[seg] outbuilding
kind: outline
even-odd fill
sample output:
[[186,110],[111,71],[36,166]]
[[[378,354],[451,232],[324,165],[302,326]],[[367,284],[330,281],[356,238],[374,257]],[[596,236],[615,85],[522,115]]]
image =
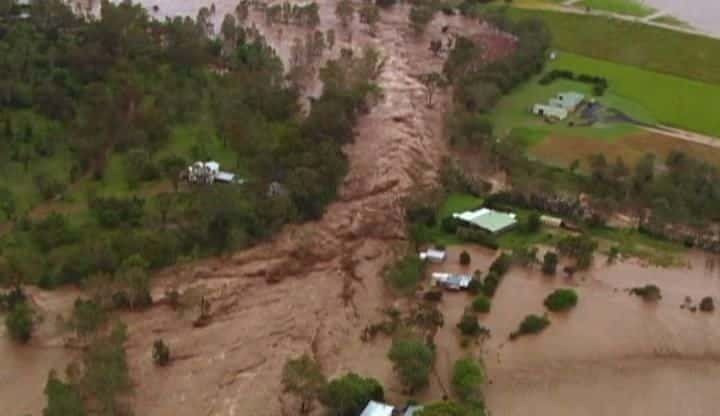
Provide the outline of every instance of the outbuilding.
[[563,226],[563,221],[561,218],[545,215],[541,215],[540,218],[540,222],[545,225],[559,228]]
[[565,109],[569,112],[574,112],[581,105],[585,98],[583,94],[576,92],[564,92],[557,94],[556,98],[551,100],[551,104],[560,106],[560,107]]
[[512,213],[505,213],[486,208],[473,211],[467,211],[453,214],[453,217],[458,219],[463,222],[470,225],[484,230],[492,234],[497,234],[507,230],[517,224],[516,214]]
[[551,118],[556,119],[561,121],[566,119],[568,116],[568,112],[565,108],[558,106],[547,105],[539,104],[534,105],[532,110],[533,114],[543,117]]
[[427,249],[426,251],[418,253],[421,260],[426,260],[433,263],[443,263],[447,257],[447,253],[443,250],[433,249]]

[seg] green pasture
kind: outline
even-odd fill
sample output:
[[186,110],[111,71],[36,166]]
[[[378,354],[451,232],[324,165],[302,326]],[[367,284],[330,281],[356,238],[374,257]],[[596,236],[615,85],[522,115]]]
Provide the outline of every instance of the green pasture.
[[640,17],[648,16],[654,12],[653,8],[648,6],[637,0],[584,0],[576,4],[583,7],[590,7],[591,9]]

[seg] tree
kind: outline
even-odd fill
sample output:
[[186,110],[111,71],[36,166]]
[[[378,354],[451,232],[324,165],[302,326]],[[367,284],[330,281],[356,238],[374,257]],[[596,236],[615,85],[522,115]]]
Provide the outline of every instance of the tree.
[[454,365],[451,383],[454,392],[459,399],[464,402],[477,402],[482,400],[482,386],[484,382],[484,372],[479,362],[471,358],[465,358],[456,361]]
[[480,325],[477,316],[469,312],[465,312],[462,316],[460,322],[456,325],[463,335],[467,336],[476,337],[482,335],[488,335],[490,331]]
[[149,264],[141,255],[135,254],[123,261],[118,272],[118,279],[128,291],[129,308],[132,309],[139,307],[149,306],[152,302],[152,298],[150,292],[150,277],[147,271]]
[[33,311],[29,305],[25,302],[20,302],[9,312],[5,318],[5,322],[6,328],[12,340],[25,345],[31,338],[34,324],[33,321]]
[[301,399],[300,414],[307,414],[313,401],[318,398],[323,391],[326,385],[326,381],[319,364],[306,354],[296,359],[291,359],[286,362],[283,371],[282,382],[285,390],[294,394]]
[[364,378],[354,373],[350,373],[330,382],[322,396],[322,400],[326,407],[330,416],[356,416],[362,411],[370,400],[381,402],[384,401],[384,393],[383,388],[377,380],[370,378]]
[[161,166],[163,171],[166,176],[172,183],[173,189],[177,192],[179,185],[180,177],[181,173],[185,170],[188,165],[187,161],[183,157],[176,155],[171,155],[161,160]]
[[161,366],[165,366],[169,364],[171,357],[169,348],[162,339],[157,339],[153,344],[153,349],[152,353],[153,361],[156,365]]
[[578,301],[578,295],[573,289],[557,289],[545,298],[544,304],[548,309],[554,312],[566,311],[576,306]]
[[703,297],[699,305],[699,307],[700,311],[705,312],[713,312],[715,308],[713,298],[708,296],[708,297]]
[[551,251],[547,251],[543,257],[542,272],[547,275],[553,275],[556,273],[556,269],[558,264],[558,256],[555,252]]
[[[79,336],[83,337],[88,336],[97,332],[100,327],[107,321],[107,313],[101,306],[101,305],[92,300],[77,299],[74,304],[73,312],[70,321],[70,327],[76,331]],[[107,281],[103,283],[107,286]]]
[[402,382],[407,386],[410,392],[414,392],[426,386],[429,380],[429,376],[435,361],[435,352],[429,347],[421,341],[413,338],[399,338],[394,340],[389,355],[390,360],[393,362],[395,370],[400,377]]
[[249,0],[241,0],[238,4],[235,9],[235,18],[236,16],[238,22],[242,22],[241,23],[246,21],[249,15]]
[[360,22],[368,25],[370,29],[370,33],[373,34],[377,31],[377,24],[380,18],[380,11],[378,7],[371,1],[366,1],[360,9],[358,13]]
[[438,55],[442,48],[442,41],[438,39],[434,39],[430,41],[430,51],[433,53],[434,57]]
[[491,301],[488,297],[483,294],[480,294],[473,300],[472,307],[475,312],[486,313],[490,312],[491,306]]
[[529,233],[536,233],[540,230],[541,224],[540,214],[534,212],[529,215],[526,225],[525,223],[525,231]]
[[459,260],[460,264],[464,266],[468,266],[471,262],[471,258],[469,253],[466,251],[462,251],[459,256]]
[[426,406],[418,413],[415,414],[418,416],[485,416],[484,405],[482,402],[469,404],[463,404],[453,401],[444,401],[432,403]]
[[0,212],[2,212],[7,220],[12,220],[14,217],[17,208],[15,198],[12,192],[8,189],[3,187],[4,188],[0,188]]
[[433,6],[429,3],[425,4],[417,4],[412,7],[409,14],[409,18],[411,26],[417,35],[422,34],[425,30],[427,26],[432,20],[434,18],[435,10]]
[[350,23],[352,23],[353,17],[355,10],[353,4],[351,0],[340,0],[336,6],[335,13],[340,21],[343,28],[347,29]]
[[403,258],[386,270],[386,277],[393,288],[403,293],[413,293],[416,289],[419,282],[423,274],[425,265],[423,261],[416,255],[408,255]]
[[86,409],[79,392],[73,384],[64,382],[58,378],[54,370],[51,370],[44,390],[44,393],[47,399],[47,404],[43,412],[43,416],[83,416],[87,415]]
[[221,27],[221,33],[224,41],[224,45],[228,52],[232,52],[237,44],[238,38],[238,28],[237,24],[236,19],[232,14],[226,14],[222,22]]
[[418,78],[425,88],[426,95],[427,101],[427,106],[432,108],[433,104],[433,98],[437,90],[445,88],[447,86],[447,82],[441,74],[437,72],[433,72],[429,73],[423,74]]
[[636,287],[631,289],[630,293],[641,297],[644,301],[649,302],[655,302],[659,301],[662,297],[660,288],[653,284],[649,284],[641,287]]
[[526,316],[519,326],[517,330],[510,334],[510,339],[513,340],[520,336],[524,335],[535,334],[542,332],[546,327],[550,325],[550,321],[544,316],[540,316],[533,314]]

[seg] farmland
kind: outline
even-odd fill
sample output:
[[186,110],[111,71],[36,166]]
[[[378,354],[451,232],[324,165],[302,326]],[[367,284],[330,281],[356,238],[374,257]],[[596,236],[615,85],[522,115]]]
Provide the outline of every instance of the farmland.
[[662,73],[709,83],[720,84],[720,44],[720,40],[689,34],[681,33],[641,24],[602,17],[570,14],[550,11],[512,8],[509,13],[513,18],[536,17],[545,22],[553,35],[554,46],[558,49],[591,57]]

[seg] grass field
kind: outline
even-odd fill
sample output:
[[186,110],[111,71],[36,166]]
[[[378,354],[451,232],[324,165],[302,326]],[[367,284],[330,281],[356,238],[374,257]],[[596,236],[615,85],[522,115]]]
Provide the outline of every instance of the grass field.
[[552,33],[555,48],[595,58],[709,83],[720,84],[720,40],[658,28],[642,24],[595,16],[579,15],[543,10],[536,10],[513,8],[509,10],[510,16],[517,18],[535,17],[545,21]]
[[[650,116],[661,124],[720,137],[720,118],[717,113],[720,106],[720,85],[712,85],[627,66],[567,53],[561,53],[558,59],[550,65],[554,68],[570,69],[576,73],[583,73],[601,76],[608,79],[610,85],[608,105],[613,105],[612,97],[621,97],[638,104],[637,110],[644,108]],[[631,115],[643,118],[644,114],[627,111]],[[627,108],[618,107],[622,110]]]
[[641,3],[640,1],[636,0],[584,0],[576,4],[586,7],[590,7],[591,9],[605,11],[627,15],[642,17],[647,16],[653,13],[654,9]]
[[673,16],[668,15],[664,15],[655,18],[651,20],[652,22],[664,24],[678,27],[682,28],[691,29],[692,25],[684,21]]

